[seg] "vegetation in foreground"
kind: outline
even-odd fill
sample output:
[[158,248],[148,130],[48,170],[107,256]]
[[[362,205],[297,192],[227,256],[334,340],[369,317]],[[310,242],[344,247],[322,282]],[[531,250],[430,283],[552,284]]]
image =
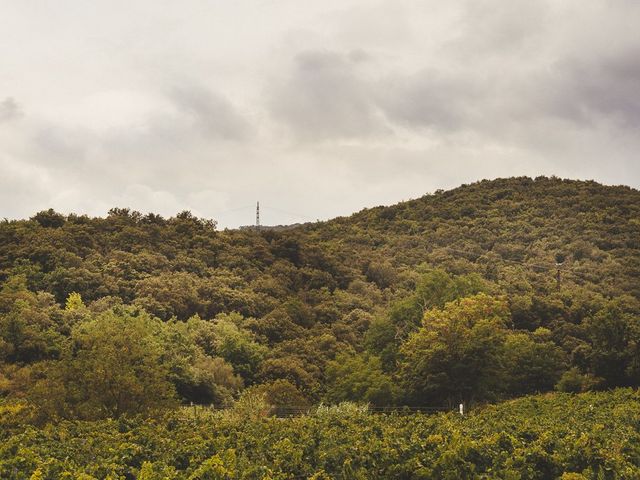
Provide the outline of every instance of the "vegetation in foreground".
[[[151,480],[180,479],[444,479],[633,479],[640,478],[640,392],[629,388],[610,392],[532,396],[478,409],[463,417],[456,413],[429,415],[376,414],[354,404],[318,408],[306,416],[284,419],[264,416],[264,404],[256,397],[246,397],[230,410],[212,413],[186,409],[162,419],[125,418],[96,421],[66,421],[41,428],[30,427],[23,431],[3,431],[0,446],[0,479],[128,479]],[[12,412],[0,410],[5,423]]]

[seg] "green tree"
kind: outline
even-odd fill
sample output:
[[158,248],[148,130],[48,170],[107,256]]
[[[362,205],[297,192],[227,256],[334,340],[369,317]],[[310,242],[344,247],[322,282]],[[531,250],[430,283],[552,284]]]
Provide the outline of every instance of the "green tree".
[[396,336],[397,332],[395,326],[387,316],[375,318],[369,327],[365,335],[365,345],[368,350],[379,356],[384,370],[388,372],[392,371],[395,367],[399,346],[399,342]]
[[244,380],[250,385],[254,382],[261,363],[265,357],[267,350],[266,346],[261,345],[254,341],[252,333],[246,330],[239,328],[237,324],[242,321],[242,317],[238,314],[218,315],[211,330],[215,340],[215,353],[223,358],[233,366],[235,372],[241,375]]
[[94,319],[79,325],[73,329],[71,337],[72,344],[61,360],[50,363],[45,371],[45,379],[37,382],[31,393],[31,400],[41,406],[44,414],[89,419],[115,417],[125,414],[146,413],[173,404],[174,390],[168,379],[168,370],[163,361],[164,348],[158,340],[161,323],[145,314],[105,312]]
[[640,305],[636,299],[626,296],[609,301],[600,311],[585,321],[585,328],[591,342],[590,369],[592,374],[603,379],[605,387],[628,386],[640,384],[640,329]]
[[264,396],[265,401],[272,407],[272,414],[279,415],[287,415],[304,411],[311,406],[308,399],[299,391],[297,387],[287,380],[280,379],[274,381],[252,387],[251,391]]
[[351,355],[344,353],[338,355],[335,360],[328,363],[326,368],[327,388],[325,398],[328,402],[335,403],[346,401],[366,402],[378,406],[393,405],[397,394],[392,378],[383,372],[381,361],[378,357],[366,353]]
[[65,305],[65,311],[75,311],[80,310],[86,308],[85,304],[83,302],[82,298],[80,294],[76,292],[71,292],[67,298]]
[[12,363],[25,364],[57,357],[63,348],[65,340],[60,331],[63,327],[61,323],[62,317],[52,295],[41,292],[37,294],[28,290],[26,278],[22,275],[9,277],[0,290],[0,361],[5,360]]
[[539,392],[543,392],[552,390],[560,378],[566,368],[567,359],[565,353],[551,339],[551,331],[540,328],[533,333],[525,332],[511,333],[507,335],[503,348],[502,354],[505,371],[504,380],[505,378],[504,390],[509,396],[524,395]]
[[488,284],[477,274],[454,276],[440,269],[435,269],[422,274],[417,280],[414,292],[406,298],[395,303],[392,307],[389,314],[391,320],[396,325],[398,338],[405,339],[407,335],[418,328],[425,312],[432,308],[440,308],[450,301],[477,293],[488,291]]
[[50,208],[50,209],[41,211],[35,214],[30,220],[37,222],[41,226],[45,228],[58,228],[64,225],[66,220],[64,215],[61,214]]
[[436,308],[426,312],[422,327],[410,337],[401,348],[400,372],[408,401],[414,404],[435,404],[479,401],[494,398],[498,395],[502,387],[502,348],[508,332],[509,311],[505,301],[485,294],[479,294],[453,302],[448,302],[442,309]]

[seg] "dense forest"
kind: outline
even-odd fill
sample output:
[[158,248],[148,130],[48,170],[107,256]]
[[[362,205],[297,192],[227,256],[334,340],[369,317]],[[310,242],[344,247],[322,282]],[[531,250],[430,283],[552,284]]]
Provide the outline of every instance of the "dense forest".
[[[555,478],[563,472],[577,472],[575,478],[640,478],[640,402],[636,390],[640,383],[640,192],[628,187],[542,177],[481,181],[392,206],[366,209],[351,216],[284,229],[217,230],[215,222],[183,212],[171,218],[114,207],[105,219],[43,210],[27,220],[0,222],[0,441],[0,478],[63,478],[61,458],[78,456],[68,478]],[[361,406],[454,409],[460,402],[479,413],[464,425],[454,414],[376,417]],[[387,459],[369,466],[362,451],[350,465],[343,446],[322,443],[351,441],[335,434],[342,428],[379,439],[360,448]],[[536,424],[518,425],[516,405],[556,425],[545,435]],[[112,452],[121,448],[130,443],[131,463],[88,451],[99,447]],[[571,399],[579,403],[570,421],[584,424],[571,432],[559,409]],[[277,422],[268,416],[292,408],[309,409],[309,416]],[[201,417],[193,434],[188,404],[230,409],[221,414],[200,407]],[[563,392],[505,403],[501,415],[488,404],[552,391]],[[240,427],[235,419],[244,408],[263,415]],[[179,454],[173,438],[194,442],[193,452]],[[95,447],[77,444],[92,429],[97,438]],[[310,446],[293,449],[291,435],[299,436]],[[602,405],[589,421],[588,402]],[[147,441],[161,443],[143,446],[139,437],[146,428]],[[280,465],[288,455],[300,465]],[[195,461],[211,470],[198,475]],[[608,422],[621,422],[614,436]],[[541,477],[531,462],[543,462]],[[607,439],[599,445],[589,432]],[[169,460],[156,453],[163,450],[174,456]],[[577,452],[574,442],[586,444]]]

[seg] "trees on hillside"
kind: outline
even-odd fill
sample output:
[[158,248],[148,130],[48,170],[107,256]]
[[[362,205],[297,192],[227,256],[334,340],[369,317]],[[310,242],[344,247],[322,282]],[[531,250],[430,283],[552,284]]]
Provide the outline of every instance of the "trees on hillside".
[[607,302],[603,309],[588,318],[584,326],[590,342],[590,347],[587,356],[589,372],[595,376],[602,379],[604,387],[630,386],[640,384],[640,304],[636,299],[629,297],[623,297]]
[[398,394],[398,390],[395,385],[391,376],[383,372],[380,359],[368,353],[354,354],[343,353],[337,356],[335,360],[331,361],[327,364],[326,373],[327,391],[324,398],[330,403],[339,403],[344,401],[365,402],[375,406],[388,406],[394,404]]
[[443,308],[431,309],[424,314],[422,327],[401,346],[400,353],[401,376],[407,400],[414,404],[427,405],[452,404],[494,400],[503,396],[516,395],[552,390],[566,368],[566,354],[552,342],[549,331],[540,329],[535,332],[513,331],[510,322],[510,313],[505,300],[481,293],[445,304]]
[[450,405],[462,402],[489,400],[496,397],[503,385],[501,352],[508,330],[509,312],[505,301],[481,293],[458,301],[448,303],[442,308],[430,309],[424,316],[421,328],[409,337],[400,350],[401,357],[400,366],[403,385],[409,402],[420,405],[439,405],[444,402]]
[[[113,208],[105,219],[43,211],[27,221],[0,221],[0,395],[23,398],[34,384],[84,359],[89,366],[88,340],[78,341],[79,332],[104,314],[136,318],[147,314],[162,350],[158,360],[178,401],[222,405],[232,402],[244,388],[285,380],[310,401],[359,397],[379,403],[379,396],[370,395],[368,385],[386,385],[388,379],[400,390],[397,402],[454,402],[455,398],[494,399],[559,388],[571,391],[640,384],[639,313],[640,195],[633,189],[551,179],[517,178],[476,183],[390,207],[367,209],[352,216],[279,231],[215,230],[215,223],[184,212],[170,218]],[[479,315],[472,305],[489,301],[480,292],[510,311],[500,315]],[[564,257],[560,285],[555,278],[557,256]],[[81,404],[82,396],[54,390]]]
[[49,361],[40,368],[43,378],[36,380],[28,396],[41,407],[42,411],[50,416],[71,417],[89,419],[111,417],[117,417],[123,414],[142,413],[171,404],[175,397],[175,391],[168,379],[168,365],[163,359],[163,346],[159,341],[161,324],[147,315],[118,314],[114,312],[106,312],[73,328],[70,339],[70,345],[59,361]]

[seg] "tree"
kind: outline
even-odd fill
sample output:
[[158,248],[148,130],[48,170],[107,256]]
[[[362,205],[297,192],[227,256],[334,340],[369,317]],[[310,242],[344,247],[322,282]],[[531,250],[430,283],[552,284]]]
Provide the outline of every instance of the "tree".
[[597,378],[590,374],[585,374],[581,373],[580,368],[574,367],[564,372],[555,387],[558,391],[572,393],[578,393],[583,392],[597,388],[602,383],[602,379]]
[[381,290],[390,287],[396,280],[397,274],[396,270],[390,262],[387,260],[385,261],[374,261],[369,263],[366,272],[366,276],[367,280],[376,284]]
[[418,328],[425,312],[431,308],[442,307],[453,300],[488,290],[487,282],[476,274],[453,276],[443,270],[437,269],[423,274],[417,281],[415,289],[412,295],[395,303],[392,307],[389,314],[391,320],[396,325],[398,338],[405,339],[407,335]]
[[251,333],[238,327],[234,320],[239,321],[243,319],[239,314],[222,315],[218,316],[211,330],[215,338],[215,353],[223,358],[233,366],[235,372],[239,374],[250,384],[254,382],[259,367],[267,352],[266,347],[255,342]]
[[138,314],[127,312],[116,313],[111,310],[74,328],[71,335],[71,345],[60,361],[50,362],[44,370],[45,378],[37,382],[31,392],[31,400],[41,407],[44,415],[92,419],[119,416],[125,414],[146,413],[173,404],[175,390],[167,378],[168,370],[162,360],[164,348],[157,340],[161,323],[144,313]]
[[551,339],[551,331],[540,328],[533,333],[525,332],[510,333],[506,338],[503,348],[503,361],[505,369],[505,381],[504,390],[508,395],[513,396],[549,391],[553,389],[566,368],[567,359],[565,353]]
[[365,335],[365,345],[368,350],[379,356],[384,370],[388,372],[392,371],[395,367],[399,347],[399,343],[396,337],[396,329],[393,323],[386,317],[377,317],[370,325]]
[[35,214],[30,220],[37,222],[41,226],[45,228],[58,228],[63,226],[66,221],[65,217],[61,214],[50,208],[50,209],[41,211]]
[[311,397],[319,388],[319,382],[305,369],[305,365],[301,359],[293,356],[282,358],[271,358],[264,361],[261,366],[259,378],[264,382],[274,381],[280,379],[286,380],[292,384],[307,397]]
[[635,298],[624,296],[610,301],[599,311],[585,321],[585,327],[591,343],[590,365],[591,373],[597,377],[604,379],[604,387],[629,386],[638,385],[640,380],[640,304]]
[[69,294],[65,303],[65,311],[75,311],[80,310],[86,308],[83,302],[82,298],[80,294],[75,292]]
[[219,357],[212,358],[208,356],[199,355],[191,367],[192,377],[191,389],[190,394],[198,403],[211,404],[218,406],[229,406],[232,402],[235,395],[239,392],[243,385],[242,378],[234,373],[233,367],[223,359]]
[[230,404],[243,385],[243,379],[238,375],[233,366],[218,354],[216,347],[219,340],[216,335],[216,326],[211,322],[203,320],[196,315],[185,322],[181,321],[170,321],[162,324],[159,340],[164,349],[162,359],[168,370],[168,378],[175,387],[176,391],[183,401],[201,404],[213,404],[217,406],[225,406]]
[[273,414],[278,415],[286,415],[306,410],[310,405],[309,400],[299,391],[297,387],[287,380],[281,379],[252,387],[251,391],[263,395],[267,404],[271,405]]
[[61,316],[52,295],[41,292],[37,294],[28,290],[26,279],[22,274],[11,277],[5,282],[0,290],[0,359],[21,364],[57,357],[63,348],[64,339],[60,332],[59,320]]
[[497,396],[502,386],[501,375],[503,371],[501,352],[506,337],[509,312],[505,301],[485,294],[480,294],[453,302],[448,302],[442,309],[436,308],[425,312],[422,327],[408,338],[401,348],[400,373],[409,403],[424,405],[452,404],[490,399]]
[[377,406],[385,406],[394,404],[397,392],[391,377],[383,372],[381,361],[378,357],[366,353],[353,355],[344,353],[337,356],[335,360],[328,363],[326,368],[327,384],[326,400],[332,403],[337,403],[345,401],[367,402]]

